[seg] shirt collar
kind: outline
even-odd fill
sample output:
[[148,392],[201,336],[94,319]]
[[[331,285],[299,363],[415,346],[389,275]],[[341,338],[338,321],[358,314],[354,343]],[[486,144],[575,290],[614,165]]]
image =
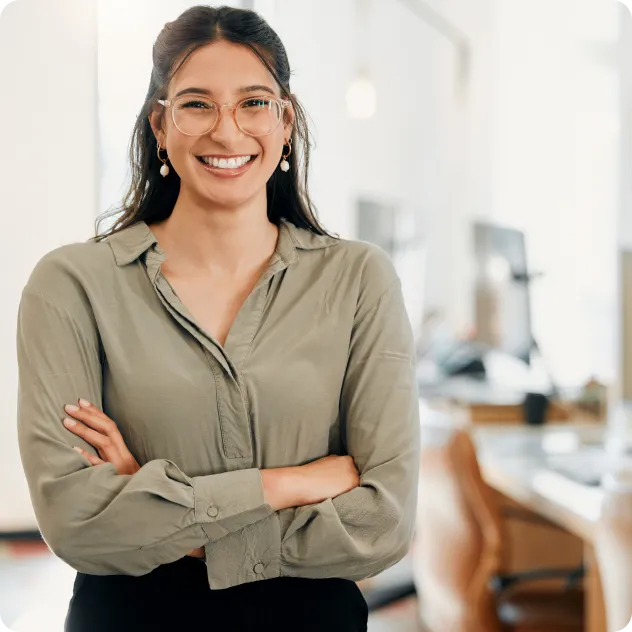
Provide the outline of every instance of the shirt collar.
[[[155,236],[145,221],[142,220],[106,238],[111,248],[118,266],[124,266],[133,262],[153,246],[160,256],[164,254],[157,241]],[[325,235],[318,235],[307,229],[297,227],[287,220],[282,219],[280,224],[279,235],[276,252],[280,257],[288,263],[294,262],[298,257],[297,250],[312,250],[324,248],[338,243],[338,239]]]

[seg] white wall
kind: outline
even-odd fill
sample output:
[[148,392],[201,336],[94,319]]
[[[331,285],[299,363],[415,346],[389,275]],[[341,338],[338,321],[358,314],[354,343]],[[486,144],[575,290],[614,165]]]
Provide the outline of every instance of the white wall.
[[354,13],[353,3],[330,0],[296,2],[292,0],[269,0],[263,3],[255,3],[255,7],[273,27],[285,45],[292,70],[291,88],[305,108],[311,120],[315,144],[310,172],[310,188],[320,217],[327,228],[344,236],[351,236],[355,230],[351,208],[353,197],[351,175],[354,169],[352,139],[345,108],[345,94],[353,63],[353,42],[348,35]]
[[619,147],[620,158],[619,197],[619,212],[618,216],[619,236],[619,245],[627,250],[632,250],[632,179],[630,175],[632,171],[632,16],[630,9],[620,4],[619,9],[619,40],[616,53],[616,61],[621,77],[621,82],[619,94],[620,99],[619,103],[621,119],[620,124]]
[[21,292],[34,265],[43,254],[62,244],[85,240],[92,234],[98,194],[96,106],[96,3],[86,0],[18,0],[6,6],[0,17],[0,76],[3,82],[0,109],[3,148],[0,154],[0,199],[2,223],[0,234],[0,265],[3,271],[2,284],[3,309],[0,315],[0,381],[2,385],[0,408],[0,531],[36,528],[18,454],[16,429],[17,377],[15,342],[17,309]]
[[497,53],[495,57],[493,219],[526,230],[532,268],[546,272],[545,277],[533,285],[534,330],[556,377],[563,382],[578,383],[593,374],[610,381],[616,373],[614,325],[616,320],[616,221],[618,209],[619,132],[618,77],[613,54],[617,33],[619,4],[613,0],[501,0],[496,10]]
[[619,44],[617,48],[617,63],[621,76],[621,88],[619,93],[620,99],[619,103],[621,116],[619,143],[620,163],[619,192],[620,190],[618,223],[619,231],[619,245],[626,250],[632,250],[632,179],[630,175],[632,167],[632,15],[629,8],[619,5]]

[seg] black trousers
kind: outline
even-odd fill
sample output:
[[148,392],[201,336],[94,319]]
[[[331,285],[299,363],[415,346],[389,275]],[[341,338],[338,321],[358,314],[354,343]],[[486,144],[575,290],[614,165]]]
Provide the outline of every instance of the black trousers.
[[340,578],[316,579],[283,577],[258,581],[220,590],[210,590],[208,583],[205,564],[190,556],[162,566],[141,577],[118,575],[101,576],[78,574],[66,619],[65,632],[232,632],[250,632],[266,630],[278,632],[367,632],[368,605],[355,582]]

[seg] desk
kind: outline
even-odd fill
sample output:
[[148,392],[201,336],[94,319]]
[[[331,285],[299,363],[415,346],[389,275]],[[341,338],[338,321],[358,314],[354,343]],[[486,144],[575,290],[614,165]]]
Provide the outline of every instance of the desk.
[[548,425],[540,427],[516,426],[473,426],[470,430],[477,448],[477,453],[483,476],[489,485],[507,498],[536,513],[580,538],[584,544],[584,556],[587,569],[586,588],[586,632],[605,632],[605,613],[600,579],[594,555],[593,542],[595,528],[600,515],[600,507],[603,496],[600,488],[584,487],[545,468],[547,455],[602,441],[604,426],[566,423],[561,425]]
[[[464,376],[458,376],[431,383],[419,383],[420,398],[438,412],[444,412],[464,423],[506,424],[522,424],[524,415],[523,410],[523,403],[527,390],[522,390]],[[551,400],[546,413],[546,419],[548,423],[575,421],[591,423],[599,422],[603,419],[581,409],[576,401],[580,394],[579,389],[568,389],[566,396],[572,398],[567,401]]]

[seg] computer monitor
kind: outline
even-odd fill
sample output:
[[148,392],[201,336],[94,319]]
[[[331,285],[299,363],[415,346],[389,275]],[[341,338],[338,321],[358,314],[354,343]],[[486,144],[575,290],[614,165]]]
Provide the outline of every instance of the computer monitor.
[[475,301],[476,340],[521,359],[527,363],[530,363],[530,353],[534,345],[531,322],[529,276],[524,235],[521,231],[483,222],[476,222],[473,227],[474,245],[476,264]]

